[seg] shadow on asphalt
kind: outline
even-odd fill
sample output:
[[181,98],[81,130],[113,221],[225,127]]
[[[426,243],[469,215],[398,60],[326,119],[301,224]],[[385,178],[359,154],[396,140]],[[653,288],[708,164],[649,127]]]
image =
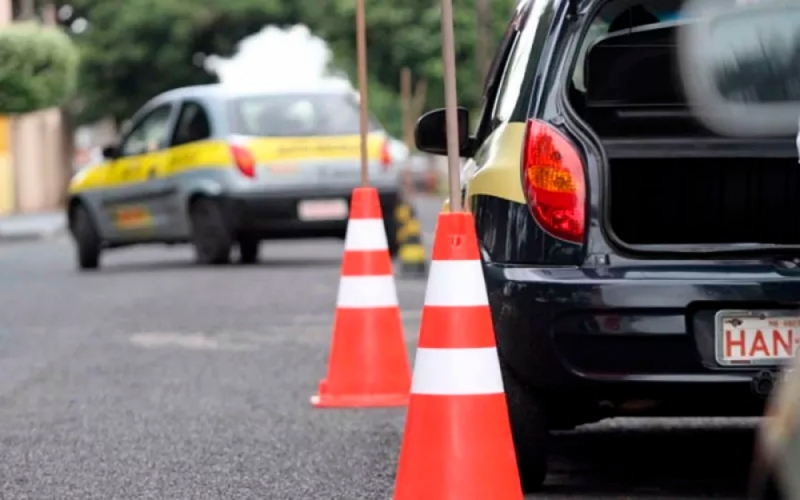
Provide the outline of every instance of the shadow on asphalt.
[[558,435],[554,438],[551,471],[543,491],[532,498],[618,498],[670,498],[679,499],[712,498],[745,498],[752,454],[754,433],[752,428],[723,428],[685,429],[619,430]]

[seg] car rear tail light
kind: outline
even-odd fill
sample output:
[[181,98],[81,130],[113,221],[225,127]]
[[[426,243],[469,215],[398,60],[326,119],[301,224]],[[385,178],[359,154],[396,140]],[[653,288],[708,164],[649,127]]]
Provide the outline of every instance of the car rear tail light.
[[384,169],[388,169],[391,165],[392,161],[390,150],[390,144],[388,140],[387,140],[382,143],[380,154],[380,160],[381,164]]
[[523,186],[529,206],[536,221],[544,230],[556,237],[574,243],[583,243],[585,227],[585,209],[586,185],[583,165],[574,146],[559,132],[548,124],[530,119],[527,123],[522,162],[523,176]]
[[249,150],[243,146],[239,145],[231,145],[230,150],[238,170],[245,176],[249,178],[254,178],[256,173],[255,166],[255,159]]

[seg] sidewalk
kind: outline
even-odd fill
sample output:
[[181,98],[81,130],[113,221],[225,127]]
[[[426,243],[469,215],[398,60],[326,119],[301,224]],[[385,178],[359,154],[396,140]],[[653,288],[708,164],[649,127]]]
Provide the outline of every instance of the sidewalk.
[[30,214],[5,217],[0,217],[0,242],[13,241],[22,241],[52,238],[60,235],[65,232],[67,227],[65,214],[58,212],[50,213]]

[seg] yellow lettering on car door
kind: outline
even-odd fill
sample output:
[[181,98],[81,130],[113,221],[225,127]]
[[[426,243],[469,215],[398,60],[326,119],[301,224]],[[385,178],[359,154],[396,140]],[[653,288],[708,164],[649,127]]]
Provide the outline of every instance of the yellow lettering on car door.
[[[110,174],[114,184],[108,187],[141,190],[135,192],[136,196],[146,194],[147,181],[152,169],[157,168],[160,159],[165,158],[164,152],[158,151],[119,159],[110,165]],[[121,201],[112,208],[112,217],[117,228],[123,230],[136,230],[151,227],[154,220],[146,203]],[[130,191],[129,195],[135,193]]]
[[146,182],[157,178],[166,176],[169,168],[170,152],[169,150],[162,150],[144,155],[140,167],[141,173],[139,182]]
[[191,170],[203,168],[225,168],[232,165],[231,155],[227,143],[223,141],[213,140],[204,140],[173,147],[168,150],[169,156],[166,161],[168,165],[165,175],[177,175]]
[[119,188],[139,182],[143,181],[141,166],[143,158],[147,155],[139,155],[128,157],[120,158],[112,162],[109,166],[109,170],[107,178],[109,188]]

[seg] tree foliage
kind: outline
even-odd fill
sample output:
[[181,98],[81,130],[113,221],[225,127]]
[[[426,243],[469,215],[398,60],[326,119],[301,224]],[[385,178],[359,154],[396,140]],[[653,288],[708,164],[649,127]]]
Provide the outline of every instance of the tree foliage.
[[[356,65],[354,0],[72,0],[77,13],[89,20],[89,30],[75,37],[82,48],[81,97],[79,118],[86,122],[109,114],[119,119],[127,117],[147,99],[170,88],[214,81],[201,65],[202,55],[215,54],[227,57],[233,54],[239,41],[267,25],[285,26],[303,24],[328,41],[335,55],[335,63],[354,77]],[[428,82],[427,107],[439,105],[443,102],[439,3],[431,0],[367,0],[369,95],[370,107],[393,132],[398,133],[400,128],[399,82],[402,67],[409,67],[417,79],[422,78]],[[481,84],[475,59],[476,25],[474,1],[464,2],[454,1],[460,100],[464,105],[473,106],[478,102]],[[495,44],[516,0],[495,0]]]
[[72,95],[76,85],[78,62],[78,52],[71,39],[58,28],[44,26],[37,23],[17,23],[0,31],[0,113],[7,114],[24,113],[61,105]]
[[[442,106],[444,101],[440,3],[434,0],[365,0],[366,10],[368,49],[368,68],[371,79],[370,91],[377,97],[369,100],[376,111],[396,132],[400,127],[400,104],[398,98],[400,74],[403,67],[409,67],[416,79],[425,79],[428,84],[426,108]],[[478,105],[483,81],[478,72],[476,1],[455,0],[453,4],[459,104],[472,109]],[[339,63],[344,65],[350,74],[355,74],[356,51],[355,0],[331,0],[317,14],[319,21],[310,27],[328,41],[333,49]],[[491,43],[496,46],[516,3],[516,0],[493,0],[493,31],[495,35]]]

